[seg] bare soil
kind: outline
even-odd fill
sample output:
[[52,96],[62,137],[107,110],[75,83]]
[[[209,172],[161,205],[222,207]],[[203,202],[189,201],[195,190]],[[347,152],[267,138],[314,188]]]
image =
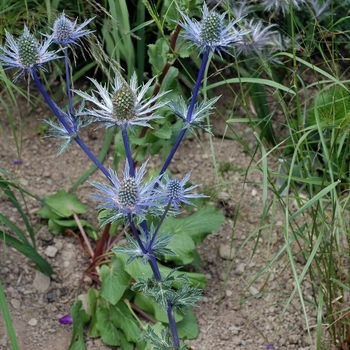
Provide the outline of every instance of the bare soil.
[[[219,230],[210,234],[198,249],[203,262],[200,272],[207,277],[208,283],[204,291],[204,299],[195,310],[200,329],[198,339],[188,341],[192,348],[199,350],[219,349],[223,350],[240,349],[311,349],[311,341],[306,331],[304,317],[298,296],[294,296],[289,306],[285,308],[288,299],[295,285],[293,275],[286,256],[282,254],[273,265],[250,286],[252,279],[284,244],[283,228],[285,224],[283,214],[278,208],[269,216],[268,227],[262,230],[257,249],[252,257],[255,244],[255,234],[261,223],[262,207],[262,174],[255,170],[250,158],[238,142],[227,138],[214,137],[211,144],[208,135],[203,135],[199,140],[193,137],[185,139],[170,168],[173,174],[180,177],[192,170],[191,182],[202,184],[202,190],[212,195],[211,203],[221,209],[227,219]],[[38,252],[49,261],[55,271],[50,280],[43,280],[44,290],[39,291],[34,264],[13,249],[1,243],[0,248],[0,276],[4,289],[21,350],[68,350],[73,326],[59,324],[59,318],[69,312],[77,296],[79,283],[89,261],[75,236],[52,235],[45,224],[35,213],[40,207],[40,203],[28,197],[27,202],[31,220],[37,233]],[[4,107],[0,106],[1,125],[7,135],[2,134],[0,144],[0,167],[9,171],[22,187],[40,198],[64,188],[68,190],[81,174],[91,166],[86,156],[74,145],[60,157],[56,157],[57,145],[55,140],[39,136],[37,132],[42,119],[50,117],[52,113],[43,107],[37,108],[29,117],[25,112],[29,107],[23,99],[21,108],[23,125],[21,165],[12,164],[18,158],[13,137]],[[88,214],[81,216],[97,227],[96,210],[96,201],[86,196],[95,190],[86,182],[78,189],[78,197],[89,207]],[[94,153],[98,153],[102,144],[104,131],[91,128],[81,136]],[[0,196],[0,211],[19,226],[24,228],[19,215],[6,198]],[[234,128],[246,141],[248,149],[255,148],[255,139],[250,129],[238,125]],[[3,320],[0,316],[0,350],[11,349]],[[114,349],[105,345],[98,339],[86,339],[87,350]],[[220,117],[213,116],[212,123],[217,136],[224,134],[225,124]],[[312,300],[310,283],[306,280],[303,284],[304,299]],[[316,310],[307,309],[310,326],[316,325]],[[86,293],[92,282],[86,278],[78,295]],[[226,96],[227,102],[220,100],[220,108],[225,116],[225,106],[229,105],[230,96]],[[103,176],[97,172],[90,178],[95,181],[105,182]],[[104,165],[111,166],[113,158],[113,146]],[[225,171],[215,172],[211,147],[214,151],[216,165]],[[49,247],[54,247],[58,250],[54,257],[47,256]],[[149,162],[149,169],[159,166],[160,159]],[[269,165],[278,168],[278,164],[272,156]],[[247,179],[244,172],[248,167],[252,167]],[[297,269],[302,270],[304,262],[300,261]]]

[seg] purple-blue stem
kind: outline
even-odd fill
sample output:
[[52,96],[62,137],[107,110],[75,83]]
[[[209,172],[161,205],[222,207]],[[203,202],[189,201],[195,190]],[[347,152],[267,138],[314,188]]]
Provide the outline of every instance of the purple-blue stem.
[[71,90],[70,81],[70,76],[69,71],[70,73],[69,66],[68,47],[69,46],[65,46],[64,49],[65,64],[66,80],[67,94],[69,105],[69,106],[70,113],[73,117],[75,113],[73,106]]
[[145,249],[151,250],[152,249],[155,238],[164,220],[169,209],[171,204],[171,200],[170,199],[163,213],[161,218],[153,235],[147,248]]
[[124,147],[126,153],[126,157],[129,165],[129,176],[131,177],[135,177],[134,163],[133,162],[131,150],[128,136],[127,129],[126,127],[122,127],[122,136]]
[[176,325],[176,322],[173,313],[172,306],[169,300],[166,302],[168,303],[167,314],[169,322],[170,329],[171,333],[172,341],[174,348],[176,349],[180,348],[180,342]]
[[69,135],[74,135],[75,141],[81,148],[91,160],[103,173],[110,181],[110,175],[106,168],[102,165],[99,161],[75,132],[71,128],[67,123],[63,116],[60,113],[56,106],[51,99],[44,88],[35,70],[33,70],[32,75],[37,86],[39,90],[43,96],[46,102],[49,106],[60,122],[65,128]]
[[[199,72],[197,78],[192,97],[190,105],[187,114],[186,119],[186,123],[189,124],[191,120],[198,94],[202,81],[210,53],[208,48],[204,53]],[[185,127],[180,133],[177,140],[167,158],[160,172],[160,178],[164,174],[168,167],[180,144],[187,130]],[[156,183],[155,188],[158,188],[158,183]]]
[[144,246],[141,240],[139,235],[138,230],[137,230],[135,225],[131,214],[129,212],[128,216],[128,220],[134,235],[144,255],[145,253],[146,255],[147,251]]

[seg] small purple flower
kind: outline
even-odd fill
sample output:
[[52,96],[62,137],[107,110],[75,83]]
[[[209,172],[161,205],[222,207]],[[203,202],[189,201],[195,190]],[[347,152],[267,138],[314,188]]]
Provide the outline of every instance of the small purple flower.
[[5,54],[0,55],[0,59],[2,66],[6,69],[18,68],[19,70],[17,75],[15,76],[14,81],[27,72],[33,75],[33,70],[38,69],[46,70],[43,65],[50,61],[60,58],[57,54],[58,51],[47,51],[52,41],[52,36],[49,36],[48,39],[41,43],[31,34],[25,25],[23,34],[19,36],[17,40],[14,39],[10,33],[5,30],[6,38],[6,46],[0,46],[0,50]]
[[14,165],[22,165],[23,163],[23,161],[21,160],[13,160],[12,163]]
[[231,54],[227,49],[230,45],[236,41],[239,36],[247,34],[250,31],[240,31],[234,30],[234,26],[242,19],[239,18],[231,22],[227,25],[225,25],[224,20],[227,12],[220,14],[214,11],[209,11],[207,6],[204,2],[202,12],[203,16],[201,21],[199,22],[195,19],[190,19],[187,15],[180,11],[183,18],[183,22],[177,22],[186,32],[182,36],[186,39],[192,41],[193,45],[197,45],[200,49],[201,52],[210,51],[218,53],[221,57],[221,51]]
[[73,323],[73,319],[71,315],[66,315],[62,317],[59,320],[59,321],[61,324],[65,324],[66,325],[71,324]]
[[62,12],[61,16],[55,20],[53,27],[52,42],[65,46],[71,44],[77,44],[77,41],[82,37],[89,34],[93,33],[93,31],[84,29],[83,28],[92,21],[94,17],[87,20],[77,27],[76,28],[77,22],[77,18],[74,22],[70,20],[65,16],[64,12]]
[[192,194],[188,192],[201,185],[195,185],[185,188],[186,184],[190,178],[191,172],[184,177],[182,181],[175,179],[170,179],[166,173],[163,178],[165,181],[165,183],[161,182],[159,184],[160,189],[156,190],[164,199],[167,204],[169,200],[176,210],[179,210],[179,206],[181,202],[190,205],[194,206],[194,204],[187,199],[192,198],[203,198],[208,196],[201,194]]

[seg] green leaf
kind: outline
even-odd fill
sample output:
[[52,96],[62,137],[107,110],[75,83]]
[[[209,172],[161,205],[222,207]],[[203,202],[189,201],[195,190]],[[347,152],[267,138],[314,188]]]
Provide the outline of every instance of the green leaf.
[[86,213],[87,207],[81,203],[76,195],[69,194],[63,189],[54,194],[55,195],[45,196],[45,205],[56,215],[62,218],[68,218],[72,216],[74,212],[78,214]]
[[[78,230],[79,228],[77,223],[75,220],[57,219],[51,219],[48,221],[48,225],[50,230],[53,234],[60,234],[63,230],[67,228],[73,230]],[[80,222],[88,236],[93,239],[97,240],[98,238],[97,233],[95,232],[99,231],[93,226],[85,220],[80,220]]]
[[71,315],[73,319],[73,329],[71,342],[68,350],[85,350],[84,333],[84,329],[83,331],[84,326],[89,320],[90,317],[86,314],[84,310],[81,310],[82,305],[82,301],[81,300],[77,300],[74,306],[72,307],[71,311]]
[[13,237],[9,235],[3,231],[0,231],[0,239],[2,239],[5,243],[10,245],[34,262],[35,262],[39,270],[48,276],[51,276],[53,272],[51,267],[49,263],[42,257],[38,254],[36,250],[30,245],[29,244],[25,244]]
[[57,215],[47,206],[45,204],[41,209],[36,212],[41,218],[49,220],[50,219],[58,219],[61,217]]
[[195,315],[192,309],[188,308],[184,317],[181,321],[177,323],[177,326],[179,337],[183,339],[193,339],[197,337],[199,332],[199,330]]
[[159,138],[162,139],[166,139],[164,140],[170,139],[172,133],[172,129],[171,128],[170,123],[165,123],[161,128],[154,132],[154,135]]
[[162,72],[166,64],[166,60],[167,54],[169,47],[167,43],[164,38],[161,38],[156,41],[156,44],[152,44],[148,45],[148,49],[149,61],[152,67],[152,72],[153,76],[157,76],[158,74]]
[[100,270],[100,277],[102,281],[101,290],[101,296],[107,300],[114,305],[120,300],[130,283],[130,277],[124,270],[123,264],[116,256],[112,256],[111,265],[110,267],[103,265]]
[[141,333],[137,324],[134,317],[126,305],[125,302],[121,300],[115,306],[111,306],[111,316],[115,326],[123,331],[127,341],[130,342],[137,342]]
[[[146,265],[142,263],[140,259],[137,259],[125,267],[125,271],[136,280],[141,276],[147,278],[152,278],[153,274],[152,270],[148,264]],[[180,274],[184,274],[190,281],[193,286],[197,286],[202,289],[206,286],[206,279],[203,274],[188,272],[178,270],[173,272],[174,276],[178,276]],[[168,276],[173,270],[172,268],[166,267],[158,263],[159,268],[162,276]],[[126,255],[117,253],[116,255],[123,263],[124,267],[127,257]],[[180,288],[180,282],[174,281],[174,288]]]
[[97,328],[97,319],[96,314],[98,303],[98,299],[100,294],[96,289],[92,288],[90,288],[88,292],[88,298],[87,303],[88,301],[88,306],[91,317],[91,319],[89,331],[89,336],[92,338],[100,337],[100,333]]
[[194,242],[191,237],[184,234],[179,235],[174,235],[167,247],[177,253],[177,256],[169,255],[164,257],[164,261],[169,262],[167,261],[171,261],[179,265],[186,265],[191,263],[194,259],[194,252],[195,246]]
[[206,205],[197,212],[185,218],[177,218],[169,217],[165,219],[162,225],[162,230],[165,232],[169,232],[178,235],[190,236],[193,240],[195,244],[201,243],[208,234],[215,230],[218,230],[225,219],[225,218],[221,211],[217,209],[210,205]]
[[[97,317],[97,327],[101,334],[101,338],[105,344],[115,346],[120,346],[124,350],[132,350],[134,346],[127,341],[122,331],[117,328],[114,324],[112,316],[109,309],[105,307],[100,307],[97,311],[96,315]],[[113,304],[109,306],[113,309]]]

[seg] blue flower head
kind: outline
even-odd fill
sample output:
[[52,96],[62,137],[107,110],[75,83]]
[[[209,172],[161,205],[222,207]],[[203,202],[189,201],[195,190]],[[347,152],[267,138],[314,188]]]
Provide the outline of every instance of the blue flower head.
[[183,203],[194,206],[194,204],[187,199],[194,198],[201,198],[208,197],[203,194],[194,194],[188,193],[200,185],[195,185],[185,188],[186,184],[190,177],[191,173],[190,171],[181,181],[177,179],[170,179],[166,173],[163,178],[166,182],[160,182],[159,185],[160,188],[157,191],[163,198],[166,203],[170,202],[176,210],[179,210],[180,203]]
[[41,69],[45,71],[44,64],[50,61],[60,58],[57,54],[58,51],[48,51],[48,48],[52,41],[52,37],[50,35],[46,40],[40,43],[31,33],[25,25],[23,34],[19,36],[16,41],[9,32],[5,31],[6,35],[6,46],[0,46],[0,51],[4,52],[0,56],[0,60],[5,69],[17,68],[18,72],[13,81],[15,81],[27,72],[32,75],[34,69]]
[[[118,74],[116,74],[111,94],[107,89],[107,87],[100,84],[94,79],[90,79],[97,89],[90,95],[82,91],[74,91],[84,99],[94,104],[99,108],[89,109],[84,113],[90,116],[101,122],[108,128],[118,126],[122,128],[130,128],[134,126],[142,126],[151,127],[148,122],[155,119],[162,118],[154,113],[157,109],[165,105],[166,101],[160,102],[156,101],[168,92],[164,92],[150,98],[144,98],[155,78],[151,79],[140,87],[137,86],[137,76],[135,72],[131,77],[130,84],[127,84],[123,78]],[[100,98],[96,97],[94,93],[98,94]]]
[[207,6],[204,2],[202,13],[202,19],[199,23],[196,19],[190,19],[187,15],[180,11],[183,18],[183,22],[177,22],[186,32],[182,36],[186,39],[192,41],[193,45],[197,45],[200,49],[201,52],[209,50],[217,53],[221,56],[222,51],[230,54],[227,49],[231,44],[235,42],[240,35],[248,34],[248,31],[240,31],[234,30],[234,26],[242,19],[240,18],[235,20],[226,25],[225,26],[224,19],[227,13],[220,14],[214,11],[209,11]]
[[65,46],[71,44],[77,44],[77,41],[82,37],[89,34],[93,33],[93,30],[82,29],[95,18],[90,18],[77,27],[76,28],[77,22],[77,18],[74,22],[70,20],[65,16],[64,12],[62,12],[61,16],[55,20],[53,27],[52,42]]
[[143,219],[146,213],[152,213],[152,207],[157,207],[162,206],[160,203],[160,196],[155,195],[152,191],[157,178],[154,179],[147,182],[142,182],[142,178],[144,177],[147,162],[143,164],[139,170],[136,170],[135,177],[130,176],[130,167],[127,161],[126,163],[122,179],[120,180],[114,171],[110,169],[110,175],[111,185],[105,185],[94,182],[90,182],[103,194],[91,194],[90,196],[102,201],[98,208],[110,210],[110,213],[102,219],[103,225],[109,222],[113,222],[126,217],[130,214],[142,219]]
[[270,12],[271,11],[277,11],[275,12],[281,11],[284,15],[289,12],[290,8],[290,6],[297,8],[295,9],[299,9],[299,7],[300,3],[304,3],[306,1],[302,0],[264,0],[262,4],[266,11]]

